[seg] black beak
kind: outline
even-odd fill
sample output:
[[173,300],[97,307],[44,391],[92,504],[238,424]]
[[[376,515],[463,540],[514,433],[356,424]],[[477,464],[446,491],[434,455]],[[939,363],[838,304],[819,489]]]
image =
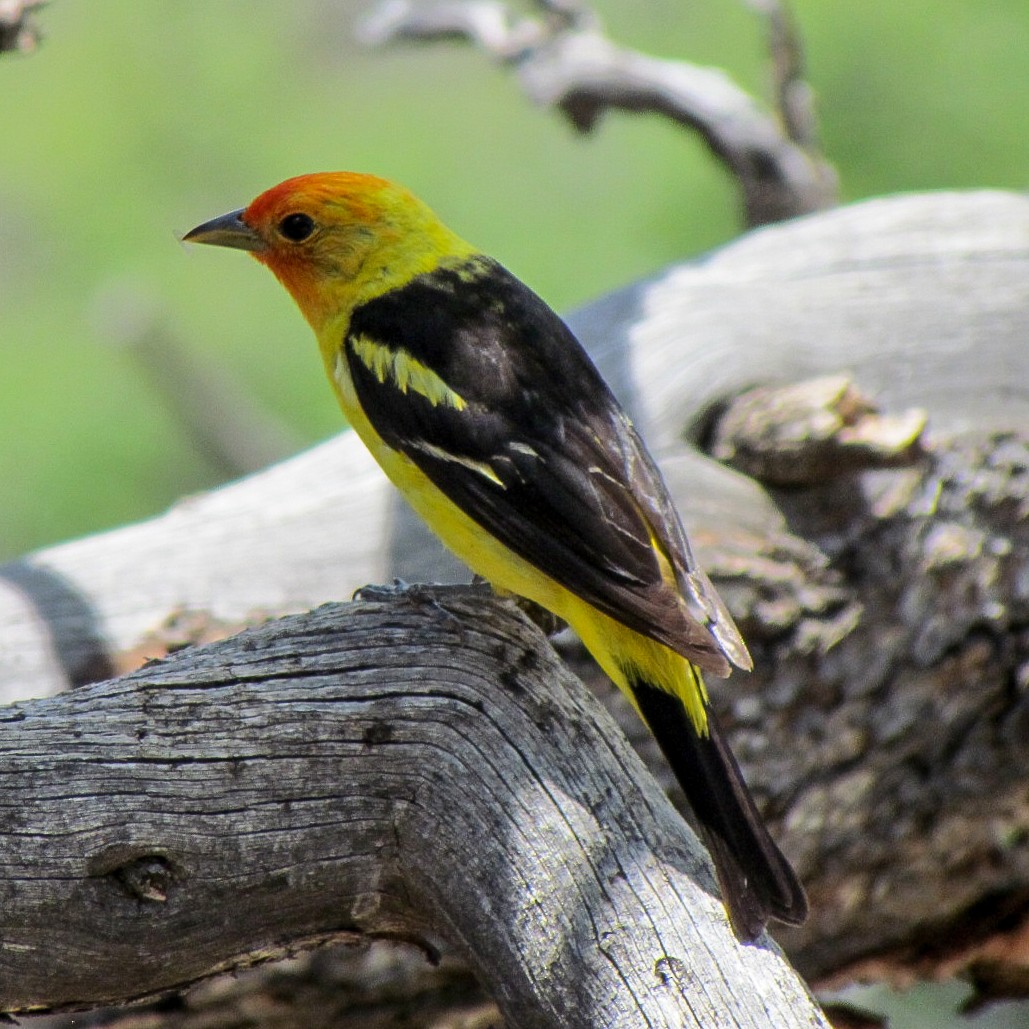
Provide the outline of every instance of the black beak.
[[228,247],[254,252],[264,250],[266,245],[259,235],[241,219],[245,209],[239,209],[213,219],[192,229],[183,237],[183,241]]

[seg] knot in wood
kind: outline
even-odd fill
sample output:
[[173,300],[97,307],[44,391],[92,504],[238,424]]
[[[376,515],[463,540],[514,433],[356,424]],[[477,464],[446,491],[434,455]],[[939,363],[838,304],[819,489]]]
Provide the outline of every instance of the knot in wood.
[[134,899],[146,903],[166,903],[171,888],[179,877],[172,863],[166,855],[155,851],[123,846],[110,847],[89,862],[89,871],[91,875],[108,878],[118,885],[125,894]]
[[163,903],[167,901],[168,893],[175,880],[175,874],[167,859],[159,855],[151,855],[131,862],[117,869],[114,874],[115,879],[129,895],[142,902]]

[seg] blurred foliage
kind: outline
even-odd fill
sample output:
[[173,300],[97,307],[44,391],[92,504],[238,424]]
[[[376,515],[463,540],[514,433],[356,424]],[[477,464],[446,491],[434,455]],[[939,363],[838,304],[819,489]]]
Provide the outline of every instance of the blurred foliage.
[[970,987],[957,982],[921,984],[903,992],[893,992],[880,987],[853,987],[843,993],[843,998],[860,1010],[887,1017],[889,1029],[1026,1029],[1029,1019],[1026,1003],[1001,1003],[988,1006],[977,1012],[962,1015],[961,1009],[970,999]]
[[[494,254],[562,309],[732,238],[738,225],[734,187],[696,140],[655,119],[612,115],[588,138],[577,137],[557,116],[529,108],[512,77],[465,48],[448,46],[364,52],[352,42],[354,20],[370,6],[363,0],[234,0],[148,4],[133,0],[56,0],[39,15],[46,36],[35,54],[0,58],[4,118],[0,177],[0,557],[158,512],[184,493],[209,488],[217,479],[119,337],[126,294],[157,311],[162,332],[174,334],[201,365],[214,361],[232,371],[257,403],[287,422],[301,440],[315,441],[341,426],[306,327],[268,274],[243,256],[179,246],[175,235],[293,173],[348,167],[400,179],[424,197],[460,232]],[[907,189],[986,186],[1025,187],[1029,94],[1024,81],[1029,15],[1025,0],[941,0],[931,9],[879,0],[837,5],[798,0],[797,7],[829,155],[838,165],[846,198]],[[760,21],[736,0],[603,0],[598,6],[613,39],[653,53],[724,66],[746,87],[763,94],[767,80]]]

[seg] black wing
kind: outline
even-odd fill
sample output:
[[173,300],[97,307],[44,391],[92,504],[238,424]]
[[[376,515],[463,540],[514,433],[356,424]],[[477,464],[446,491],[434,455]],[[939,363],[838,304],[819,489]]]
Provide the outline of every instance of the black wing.
[[[553,311],[523,284],[495,262],[480,257],[453,269],[440,269],[355,309],[343,348],[359,400],[373,426],[387,444],[408,456],[448,497],[501,542],[568,589],[617,620],[721,675],[729,671],[726,657],[746,668],[750,660],[731,620],[705,576],[697,568],[663,480],[634,429],[580,344]],[[401,385],[389,362],[369,360],[369,343],[430,371],[461,401],[447,402]]]

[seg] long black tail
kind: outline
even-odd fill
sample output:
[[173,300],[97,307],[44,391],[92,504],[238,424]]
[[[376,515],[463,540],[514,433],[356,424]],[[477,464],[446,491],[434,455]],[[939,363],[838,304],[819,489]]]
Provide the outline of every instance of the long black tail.
[[712,711],[708,710],[708,736],[698,736],[681,702],[669,693],[638,681],[632,683],[639,709],[667,759],[707,837],[730,920],[738,937],[746,941],[759,935],[770,917],[796,925],[804,921],[808,911],[806,895],[795,873],[768,832]]

